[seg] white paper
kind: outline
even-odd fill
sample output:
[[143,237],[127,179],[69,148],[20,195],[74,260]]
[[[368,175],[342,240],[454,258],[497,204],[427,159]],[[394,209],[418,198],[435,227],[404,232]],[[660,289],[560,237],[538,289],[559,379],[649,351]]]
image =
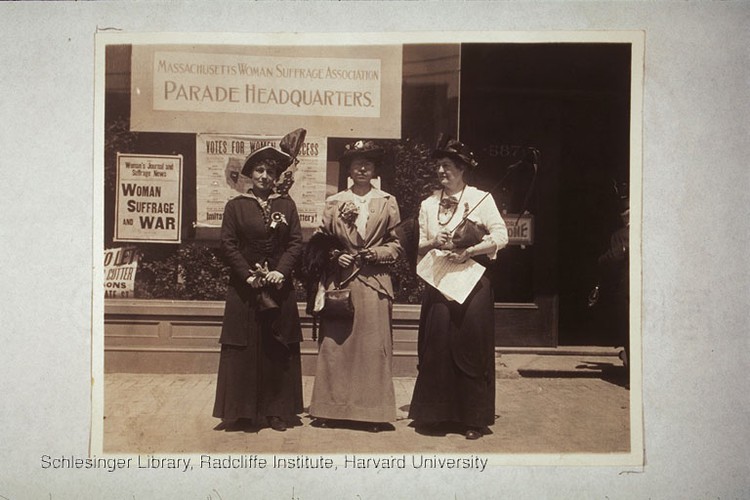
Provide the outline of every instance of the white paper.
[[437,289],[447,298],[462,304],[484,273],[485,268],[471,258],[462,263],[458,263],[447,258],[449,251],[434,249],[428,252],[417,265],[417,274],[426,282]]

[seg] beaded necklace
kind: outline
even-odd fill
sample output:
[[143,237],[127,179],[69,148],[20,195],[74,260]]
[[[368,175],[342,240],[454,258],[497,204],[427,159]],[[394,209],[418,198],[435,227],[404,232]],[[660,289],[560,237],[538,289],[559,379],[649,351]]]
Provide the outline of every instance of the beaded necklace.
[[465,190],[466,184],[464,184],[459,197],[457,201],[455,201],[455,205],[453,205],[453,200],[449,197],[446,201],[451,200],[451,201],[447,203],[454,206],[453,207],[449,217],[444,221],[446,222],[441,222],[440,217],[443,213],[447,214],[447,206],[443,202],[445,194],[445,189],[442,190],[437,215],[437,221],[439,226],[446,226],[453,218],[455,214],[463,196]]

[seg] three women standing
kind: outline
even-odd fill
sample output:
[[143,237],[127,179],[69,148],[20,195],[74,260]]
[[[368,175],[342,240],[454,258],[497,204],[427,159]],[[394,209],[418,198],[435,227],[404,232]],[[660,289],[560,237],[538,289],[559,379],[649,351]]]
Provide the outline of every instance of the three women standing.
[[[495,405],[494,325],[493,294],[490,281],[485,273],[474,286],[463,304],[450,300],[435,288],[428,286],[422,301],[418,339],[418,374],[408,416],[419,426],[447,422],[463,424],[466,439],[477,439],[488,432],[487,426],[494,424]],[[433,152],[439,181],[442,187],[421,203],[419,215],[419,253],[421,257],[430,252],[448,251],[444,258],[459,263],[472,259],[487,265],[508,242],[506,226],[491,196],[467,184],[465,176],[478,165],[465,145],[457,141],[446,141]]]
[[221,349],[216,396],[213,416],[223,419],[228,425],[247,424],[258,426],[270,425],[274,430],[284,431],[290,421],[303,410],[300,353],[299,343],[302,339],[297,304],[290,273],[303,250],[302,232],[295,203],[287,195],[274,192],[274,186],[280,175],[294,162],[305,135],[305,129],[299,129],[282,138],[279,149],[269,146],[257,150],[248,157],[241,172],[252,179],[252,189],[226,203],[221,230],[221,248],[230,268],[230,277],[220,341]]
[[310,413],[322,427],[328,425],[330,420],[345,420],[367,422],[369,431],[376,432],[384,429],[384,423],[394,421],[396,417],[395,395],[392,377],[392,335],[391,326],[393,291],[388,265],[401,255],[401,246],[390,234],[390,230],[401,221],[395,197],[371,185],[385,151],[371,141],[358,141],[347,146],[340,160],[341,167],[347,171],[353,182],[352,187],[329,197],[325,204],[321,230],[337,240],[341,249],[333,251],[323,280],[324,289],[338,288],[342,282],[349,291],[354,309],[353,318],[321,318],[319,349]]
[[[300,355],[301,328],[290,273],[302,250],[302,237],[295,204],[289,197],[272,192],[279,175],[292,164],[304,137],[303,129],[283,138],[281,148],[265,147],[249,156],[242,171],[253,179],[253,189],[227,203],[222,226],[222,248],[232,268],[221,338],[222,345],[214,416],[227,420],[248,419],[257,425],[266,422],[275,430],[284,431],[288,420],[302,411]],[[323,317],[310,414],[324,427],[331,419],[367,422],[369,431],[377,432],[396,418],[395,395],[392,377],[392,304],[394,295],[388,268],[404,251],[391,230],[401,221],[396,198],[370,184],[385,152],[370,140],[349,144],[339,162],[352,179],[352,187],[326,199],[321,231],[336,241],[338,249],[331,251],[320,289],[347,288],[354,308],[353,318]],[[423,299],[418,336],[419,366],[409,415],[418,425],[445,422],[462,423],[467,439],[479,439],[495,421],[494,321],[492,288],[486,273],[478,280],[462,304],[446,298],[438,289],[428,286]],[[486,266],[508,242],[507,229],[491,196],[467,184],[464,176],[477,165],[471,152],[459,141],[447,141],[433,152],[441,188],[421,203],[419,218],[419,256],[432,252],[458,264],[473,259]]]

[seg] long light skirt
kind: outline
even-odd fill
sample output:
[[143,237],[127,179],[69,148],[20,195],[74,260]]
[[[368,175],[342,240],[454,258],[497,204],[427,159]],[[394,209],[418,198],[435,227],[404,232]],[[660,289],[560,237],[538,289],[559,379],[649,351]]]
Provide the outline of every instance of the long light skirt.
[[353,320],[337,320],[323,319],[321,323],[319,349],[310,413],[313,417],[372,422],[390,422],[396,419],[395,395],[392,377],[392,355],[393,351],[391,325],[392,305],[390,299],[356,279],[349,286],[355,311]]

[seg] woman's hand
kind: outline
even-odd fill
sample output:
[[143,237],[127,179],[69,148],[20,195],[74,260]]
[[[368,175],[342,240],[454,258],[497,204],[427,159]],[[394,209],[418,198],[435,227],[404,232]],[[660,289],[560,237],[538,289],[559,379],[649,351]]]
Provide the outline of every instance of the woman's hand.
[[451,240],[451,236],[450,232],[444,230],[440,231],[432,241],[432,246],[435,248],[442,248],[446,246]]
[[474,255],[467,249],[462,249],[460,250],[452,251],[447,255],[447,259],[453,262],[460,263],[464,262]]
[[347,268],[351,266],[353,264],[354,260],[354,256],[351,255],[346,253],[342,253],[338,258],[338,262],[339,266],[343,268]]
[[376,262],[378,259],[376,252],[371,249],[367,249],[361,254],[364,260],[369,263]]
[[267,273],[265,279],[266,283],[279,286],[284,282],[285,278],[283,274],[278,271],[274,270]]
[[255,289],[260,288],[265,285],[265,278],[255,275],[247,278],[246,282],[253,288]]
[[267,262],[264,262],[263,265],[256,263],[253,269],[250,270],[251,276],[246,279],[246,281],[252,288],[257,289],[262,287],[270,283],[277,284],[276,277],[274,277],[274,282],[268,279],[272,272],[280,276],[282,281],[284,278],[282,274],[277,271],[273,271],[269,272]]

